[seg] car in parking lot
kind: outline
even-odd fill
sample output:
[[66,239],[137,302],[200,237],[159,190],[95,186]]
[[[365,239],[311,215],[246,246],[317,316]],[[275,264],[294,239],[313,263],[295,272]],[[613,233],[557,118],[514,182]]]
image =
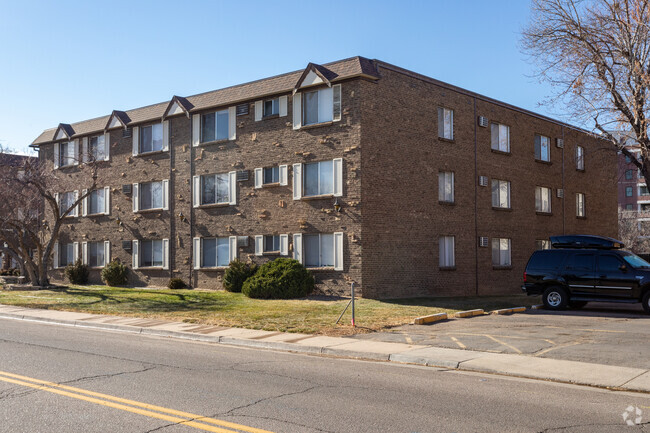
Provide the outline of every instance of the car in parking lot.
[[650,314],[650,263],[630,252],[623,250],[623,243],[613,238],[588,235],[550,236],[552,249],[534,251],[525,268],[522,290],[529,295],[541,295],[546,308],[556,310],[567,308],[580,308],[592,301],[607,302],[634,303],[641,302],[645,311]]

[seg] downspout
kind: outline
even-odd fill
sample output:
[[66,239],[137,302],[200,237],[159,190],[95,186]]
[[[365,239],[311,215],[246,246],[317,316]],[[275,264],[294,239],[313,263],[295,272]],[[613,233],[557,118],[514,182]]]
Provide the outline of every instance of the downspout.
[[562,149],[562,177],[561,175],[563,195],[562,200],[562,234],[566,234],[565,222],[566,218],[566,199],[565,176],[565,148],[566,144],[564,140],[565,138],[565,128],[566,127],[562,126],[562,141],[563,145]]
[[193,288],[196,288],[193,280],[194,274],[193,270],[194,266],[194,244],[193,240],[194,236],[194,192],[193,190],[194,186],[193,178],[194,174],[194,139],[193,135],[194,131],[193,120],[192,115],[188,112],[188,117],[190,121],[190,140],[189,144],[190,158],[190,175],[189,177],[190,181],[189,210],[190,238],[188,243],[190,252],[189,255],[188,285]]
[[477,187],[478,179],[478,162],[477,149],[478,151],[477,142],[477,108],[476,97],[473,97],[474,113],[474,185],[474,192],[475,196],[474,205],[474,210],[475,246],[475,295],[479,295],[479,283],[478,272],[479,268],[478,257],[479,253],[478,240],[478,220],[477,216],[478,210],[478,185]]
[[168,131],[168,140],[170,162],[169,167],[169,187],[168,194],[170,217],[169,257],[167,258],[169,266],[169,279],[173,278],[173,270],[176,266],[172,266],[172,256],[171,252],[174,251],[174,257],[173,264],[176,265],[176,249],[175,245],[176,237],[173,235],[176,234],[175,226],[176,226],[174,215],[175,215],[175,200],[172,200],[175,196],[174,188],[175,178],[172,177],[174,173],[174,159],[175,155],[172,137],[173,127],[173,121],[168,120],[169,124]]

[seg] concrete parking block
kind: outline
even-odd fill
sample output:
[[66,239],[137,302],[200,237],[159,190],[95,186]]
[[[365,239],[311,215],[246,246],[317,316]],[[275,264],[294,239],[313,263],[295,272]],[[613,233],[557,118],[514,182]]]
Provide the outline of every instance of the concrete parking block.
[[526,311],[526,307],[513,307],[515,308],[510,308],[502,309],[491,311],[491,314],[502,315],[517,313],[525,312]]
[[448,319],[448,314],[446,313],[439,313],[437,314],[429,315],[416,318],[414,321],[415,326],[416,325],[420,325],[437,322],[437,321],[446,320]]
[[454,314],[454,317],[459,318],[464,318],[477,316],[485,314],[483,309],[473,309],[475,310],[470,310],[458,312]]

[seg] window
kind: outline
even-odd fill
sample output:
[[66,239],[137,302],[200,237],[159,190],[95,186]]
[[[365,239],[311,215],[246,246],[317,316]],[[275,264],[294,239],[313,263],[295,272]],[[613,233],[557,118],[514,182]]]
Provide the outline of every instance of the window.
[[74,264],[75,258],[75,252],[74,243],[60,243],[59,246],[58,267],[64,267],[70,264]]
[[633,187],[629,186],[625,188],[625,193],[626,197],[633,197]]
[[279,100],[280,99],[276,98],[275,99],[269,100],[264,101],[263,110],[263,117],[267,117],[280,114],[279,113]]
[[140,197],[139,210],[156,209],[163,209],[163,181],[156,181],[158,182],[142,183],[139,186],[140,191],[139,192]]
[[[303,93],[303,125],[308,125],[333,121],[334,117],[334,91],[333,87],[329,87],[318,90]],[[337,87],[337,92],[340,100],[340,87]]]
[[626,163],[630,163],[631,161],[631,159],[629,155],[626,155],[625,157],[625,161]]
[[209,239],[207,238],[202,240],[202,267],[227,267],[230,262],[230,245],[228,237],[218,237]]
[[279,183],[279,166],[275,166],[273,167],[267,167],[263,169],[263,184],[270,184]]
[[58,144],[59,148],[57,165],[60,167],[70,166],[75,164],[76,162],[75,141],[71,141],[69,142],[62,142]]
[[[76,200],[75,196],[75,192],[66,192],[59,195],[59,206],[60,216],[63,216],[73,205]],[[75,211],[73,210],[66,216],[74,216]]]
[[579,217],[585,217],[585,198],[583,193],[577,193],[576,196],[576,216]]
[[146,241],[140,241],[140,246],[141,250],[139,254],[140,256],[140,266],[145,267],[163,267],[163,240],[154,240]]
[[491,123],[491,148],[498,151],[505,152],[510,152],[509,130],[509,126],[504,125],[495,123]]
[[632,204],[626,204],[625,209],[628,210],[634,210],[634,205]]
[[638,196],[646,196],[650,195],[650,193],[647,186],[645,185],[641,185],[643,186],[639,186]]
[[640,204],[639,207],[639,211],[641,212],[645,212],[650,211],[650,204]]
[[89,141],[89,147],[88,152],[94,161],[103,161],[105,158],[105,138],[103,134],[99,136],[91,137]]
[[455,267],[455,236],[442,236],[439,240],[439,266],[446,268]]
[[105,213],[105,189],[99,189],[91,192],[88,197],[89,203],[88,213],[92,215],[95,214],[101,214]]
[[331,234],[319,234],[303,235],[303,249],[305,257],[304,262],[306,267],[334,267],[334,236]]
[[304,164],[304,184],[305,196],[314,196],[330,194],[334,194],[334,160]]
[[439,172],[439,201],[443,202],[452,203],[454,202],[454,172]]
[[510,208],[510,181],[496,180],[492,179],[492,206],[496,208]]
[[448,108],[438,107],[438,134],[439,138],[442,138],[452,140],[454,139],[453,130],[453,110]]
[[545,136],[539,135],[535,135],[535,159],[542,161],[550,161],[550,138]]
[[91,267],[101,267],[105,266],[105,246],[104,242],[88,242],[88,259],[89,257],[88,265]]
[[201,142],[203,143],[221,140],[225,140],[229,138],[229,110],[222,110],[215,112],[201,115]]
[[625,171],[625,179],[628,180],[632,180],[634,175],[634,171],[631,169],[629,169]]
[[268,235],[264,237],[263,253],[271,253],[280,252],[281,249],[280,244],[280,235]]
[[550,240],[546,240],[536,240],[535,243],[536,250],[547,250],[551,248]]
[[578,145],[576,148],[576,169],[580,170],[584,170],[585,169],[584,158],[584,149],[583,147]]
[[154,124],[140,128],[140,146],[139,153],[143,153],[154,152],[163,150],[163,124],[161,123]]
[[579,270],[593,272],[595,263],[595,255],[592,253],[586,253],[584,254],[575,254],[569,258],[567,262],[566,269],[573,270]]
[[511,266],[511,240],[506,238],[492,238],[492,262],[493,266]]
[[551,213],[551,188],[543,187],[536,187],[535,192],[535,207],[537,212]]
[[602,274],[603,273],[620,273],[621,271],[620,267],[624,265],[624,264],[620,259],[613,255],[600,255],[598,258],[598,272]]
[[201,176],[201,189],[202,193],[201,202],[202,205],[227,203],[230,203],[230,177],[228,173],[222,173],[224,174],[206,175]]

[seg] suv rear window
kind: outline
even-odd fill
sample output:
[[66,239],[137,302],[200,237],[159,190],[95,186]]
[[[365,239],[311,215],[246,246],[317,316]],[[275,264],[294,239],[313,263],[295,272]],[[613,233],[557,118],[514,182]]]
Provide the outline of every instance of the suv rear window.
[[566,251],[556,250],[544,250],[540,251],[536,251],[531,257],[527,265],[527,269],[559,269],[562,265],[566,256]]

